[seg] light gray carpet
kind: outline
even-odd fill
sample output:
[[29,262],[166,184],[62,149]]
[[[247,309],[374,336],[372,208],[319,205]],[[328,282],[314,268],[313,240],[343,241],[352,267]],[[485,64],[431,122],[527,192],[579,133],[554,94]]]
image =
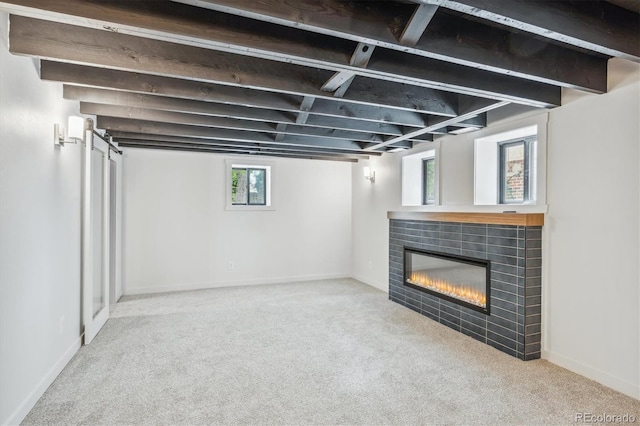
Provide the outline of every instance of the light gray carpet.
[[118,304],[106,325],[91,345],[81,349],[25,419],[25,424],[489,424],[574,424],[576,413],[640,415],[640,402],[544,361],[522,362],[387,300],[386,294],[351,279],[242,287],[130,297]]

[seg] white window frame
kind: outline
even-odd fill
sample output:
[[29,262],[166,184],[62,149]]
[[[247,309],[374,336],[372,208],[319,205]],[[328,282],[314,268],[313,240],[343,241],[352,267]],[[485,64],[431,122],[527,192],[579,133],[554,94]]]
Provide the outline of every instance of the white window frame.
[[[225,178],[226,186],[225,195],[226,199],[225,206],[225,210],[232,211],[254,211],[267,210],[265,211],[275,210],[274,198],[275,168],[273,162],[265,161],[259,161],[247,160],[243,158],[225,159]],[[243,205],[233,204],[232,199],[232,168],[241,168],[266,169],[265,189],[266,193],[265,205]]]
[[[537,197],[538,169],[537,158],[539,130],[538,124],[528,126],[480,138],[474,140],[474,205],[503,205],[507,206],[534,205],[538,203]],[[533,155],[530,159],[533,163],[530,169],[533,175],[529,180],[529,199],[522,203],[513,203],[505,204],[501,203],[500,190],[500,172],[501,168],[500,155],[500,146],[505,142],[532,137],[536,137],[532,150]]]
[[[435,144],[430,148],[414,154],[404,156],[402,159],[402,206],[408,206],[431,207],[440,205],[440,161],[439,156],[440,152],[439,145]],[[424,192],[423,183],[423,161],[427,159],[435,159],[435,199],[433,203],[427,204],[423,204],[423,196]]]
[[[431,157],[427,158],[423,158],[422,161],[422,205],[434,205],[435,203],[436,182],[435,173],[436,161],[435,157]],[[427,186],[428,178],[428,166],[429,162],[433,164],[434,173],[433,190],[434,194],[434,198],[430,203],[428,197],[428,184]]]
[[[499,180],[498,189],[500,204],[506,204],[519,205],[535,203],[536,197],[536,156],[537,142],[536,137],[532,136],[499,143]],[[523,172],[524,188],[523,201],[506,201],[505,173],[506,161],[505,157],[507,146],[522,145],[524,158],[523,165]]]

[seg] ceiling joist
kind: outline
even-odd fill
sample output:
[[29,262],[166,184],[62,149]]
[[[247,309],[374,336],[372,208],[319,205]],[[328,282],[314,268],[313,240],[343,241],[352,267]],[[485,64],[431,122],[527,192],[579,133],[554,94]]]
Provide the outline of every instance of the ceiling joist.
[[[45,80],[99,88],[109,88],[139,93],[164,95],[171,97],[285,111],[298,113],[303,98],[296,96],[221,85],[211,83],[115,70],[42,60],[40,72],[41,78]],[[354,104],[345,104],[334,100],[316,99],[309,112],[316,115],[357,120],[371,121],[378,125],[398,125],[408,127],[423,127],[426,121],[424,116],[415,112],[386,109],[382,107]]]
[[[11,16],[10,29],[11,53],[77,63],[94,64],[119,70],[138,72],[169,77],[177,77],[244,88],[258,89],[300,96],[311,95],[320,98],[333,99],[319,88],[332,76],[330,72],[320,69],[308,68],[292,64],[248,57],[230,53],[209,50],[160,41],[144,39],[122,34],[83,28],[25,17]],[[413,111],[422,113],[452,117],[456,115],[456,96],[427,88],[420,88],[397,83],[364,78],[354,82],[343,100],[358,104]],[[371,86],[377,87],[377,91],[371,92]]]
[[279,154],[287,154],[297,156],[315,156],[330,157],[338,159],[367,159],[368,157],[360,154],[338,153],[328,150],[305,148],[290,149],[280,146],[272,146],[257,144],[250,144],[242,145],[238,142],[222,142],[216,141],[211,143],[204,140],[183,142],[173,142],[150,139],[134,139],[118,138],[117,143],[121,146],[132,146],[136,145],[140,147],[157,146],[164,146],[177,148],[182,147],[186,148],[189,147],[203,148],[215,150],[243,150],[247,154],[251,154],[257,152]]
[[420,4],[416,8],[413,14],[402,33],[399,39],[399,42],[404,45],[411,46],[415,46],[418,42],[433,17],[438,9],[438,5]]
[[194,138],[181,136],[142,134],[138,133],[118,131],[116,129],[111,135],[114,141],[119,144],[128,143],[161,142],[183,144],[205,144],[209,146],[227,147],[247,149],[255,149],[268,150],[282,152],[292,152],[333,154],[337,156],[346,156],[351,158],[368,159],[368,158],[383,155],[382,151],[365,152],[359,151],[347,151],[349,150],[336,151],[331,148],[298,146],[294,147],[282,144],[272,144],[251,142],[233,141],[228,141],[209,138]]
[[123,148],[138,148],[168,150],[180,151],[212,153],[232,155],[266,156],[271,157],[281,157],[303,159],[350,162],[353,163],[358,161],[358,158],[347,157],[329,154],[322,154],[295,152],[276,152],[260,148],[252,149],[225,147],[208,146],[200,144],[177,144],[157,142],[150,143],[140,142],[129,142],[125,141],[118,145]]
[[482,70],[555,85],[599,92],[606,91],[606,60],[594,58],[576,51],[556,46],[543,45],[527,51],[521,56],[510,54],[512,47],[510,33],[496,29],[491,31],[484,25],[465,21],[464,26],[456,25],[456,21],[444,15],[435,17],[415,47],[405,46],[397,41],[397,33],[404,28],[415,10],[415,6],[398,2],[348,2],[337,0],[323,0],[320,4],[312,0],[299,0],[295,2],[276,0],[256,2],[252,0],[173,0],[181,3],[289,27],[298,28],[325,35],[355,41]]
[[[438,19],[438,27],[429,37],[430,45],[441,46],[439,50],[449,52],[459,50],[467,55],[471,52],[477,53],[477,58],[458,59],[446,56],[441,52],[424,51],[399,44],[393,46],[398,53],[383,49],[376,51],[376,62],[367,67],[348,59],[357,47],[349,38],[330,37],[319,33],[309,33],[296,28],[288,28],[266,22],[258,25],[250,19],[231,15],[221,18],[221,14],[198,8],[181,9],[169,2],[110,2],[99,5],[81,0],[54,1],[44,0],[14,1],[28,5],[19,7],[24,15],[73,25],[228,52],[233,52],[254,57],[337,71],[343,77],[349,74],[478,96],[482,96],[542,107],[558,105],[558,98],[542,85],[513,78],[518,69],[538,64],[545,75],[530,80],[588,90],[604,91],[595,85],[606,72],[606,61],[594,62],[588,56],[576,57],[574,52],[548,48],[544,56],[523,58],[520,64],[509,57],[509,62],[496,63],[491,71],[502,71],[493,77],[494,83],[465,71],[468,65],[477,69],[485,69],[477,64],[484,59],[508,58],[511,46],[504,43],[505,34],[494,34],[479,26],[473,31],[451,30],[452,24],[446,20]],[[563,75],[571,73],[581,75],[574,70],[576,66],[589,71],[589,78],[583,81],[571,81]],[[374,39],[360,43],[369,46],[371,53],[377,44]],[[567,69],[548,69],[552,60],[555,66]],[[483,53],[476,51],[483,46],[491,46]],[[403,58],[398,66],[397,53]],[[496,47],[502,51],[497,56]],[[423,24],[417,20],[414,26]]]
[[640,21],[637,14],[629,13],[618,6],[604,1],[595,2],[589,1],[573,1],[501,0],[413,0],[418,3],[440,6],[493,22],[560,42],[599,53],[603,55],[619,57],[640,63]]
[[316,138],[326,138],[346,140],[358,142],[375,143],[381,142],[382,138],[376,134],[298,125],[287,125],[279,131],[278,126],[267,122],[249,121],[232,118],[213,117],[205,115],[127,107],[80,102],[80,113],[105,117],[128,118],[138,120],[151,121],[208,127],[232,130],[243,130],[284,136],[288,135],[297,136],[308,136]]
[[468,106],[463,113],[459,115],[456,119],[442,119],[421,129],[410,132],[402,136],[391,138],[382,143],[372,145],[366,148],[366,150],[377,150],[401,141],[417,137],[435,130],[452,125],[459,122],[468,120],[492,110],[500,108],[507,105],[507,102],[502,102],[490,101],[482,99],[477,101],[472,105]]
[[143,134],[180,136],[215,139],[221,140],[299,146],[331,148],[338,151],[342,150],[359,151],[364,147],[368,147],[373,144],[361,144],[354,141],[347,140],[295,135],[287,135],[282,142],[277,142],[273,134],[255,132],[247,130],[234,130],[172,123],[98,116],[97,123],[97,128],[110,129],[110,133],[116,130]]
[[80,102],[81,113],[97,116],[96,122],[119,146],[260,156],[264,155],[352,162],[430,141],[437,137],[486,127],[489,112],[513,103],[532,108],[549,108],[560,105],[563,87],[599,94],[607,90],[607,60],[613,56],[640,62],[640,10],[621,0],[572,0],[543,2],[535,0],[401,0],[393,1],[295,0],[138,0],[133,2],[84,0],[0,0],[0,9],[10,13],[9,44],[11,53],[40,58],[40,79],[64,84],[64,98]]
[[[63,89],[63,95],[65,99],[95,104],[101,104],[117,106],[196,114],[225,118],[232,117],[237,119],[280,124],[296,124],[303,113],[299,113],[297,118],[292,112],[269,109],[194,100],[113,90],[77,86],[64,84]],[[354,119],[312,114],[305,112],[309,115],[304,124],[308,126],[390,136],[398,136],[403,134],[397,126]]]

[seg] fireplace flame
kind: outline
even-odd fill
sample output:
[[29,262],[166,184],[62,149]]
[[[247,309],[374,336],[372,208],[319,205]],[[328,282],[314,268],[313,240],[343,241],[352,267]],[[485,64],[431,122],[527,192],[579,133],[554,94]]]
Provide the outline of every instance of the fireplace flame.
[[464,301],[480,307],[486,308],[486,295],[473,287],[455,284],[446,281],[441,279],[433,279],[425,273],[413,272],[407,281],[411,284],[423,287]]

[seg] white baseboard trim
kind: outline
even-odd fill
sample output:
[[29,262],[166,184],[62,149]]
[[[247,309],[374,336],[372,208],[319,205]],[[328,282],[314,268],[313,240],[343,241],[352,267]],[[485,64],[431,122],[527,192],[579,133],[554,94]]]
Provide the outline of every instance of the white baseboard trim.
[[216,288],[242,286],[252,285],[275,284],[311,281],[333,279],[344,279],[352,277],[349,273],[338,273],[334,274],[329,274],[302,276],[279,277],[254,279],[231,281],[209,282],[197,283],[189,283],[161,286],[143,286],[124,289],[124,295],[137,295],[155,293],[159,293],[208,289]]
[[541,354],[542,358],[547,360],[552,363],[593,380],[633,398],[640,400],[640,386],[629,382],[625,380],[593,367],[587,365],[564,355],[547,350],[543,350]]
[[380,283],[372,281],[365,277],[360,275],[354,274],[353,273],[352,278],[370,286],[380,290],[386,293],[388,293],[388,282],[384,283]]
[[24,400],[8,418],[2,421],[1,425],[15,425],[20,424],[42,396],[48,388],[62,371],[79,349],[81,347],[82,337],[79,337],[65,352],[44,376],[40,381]]

